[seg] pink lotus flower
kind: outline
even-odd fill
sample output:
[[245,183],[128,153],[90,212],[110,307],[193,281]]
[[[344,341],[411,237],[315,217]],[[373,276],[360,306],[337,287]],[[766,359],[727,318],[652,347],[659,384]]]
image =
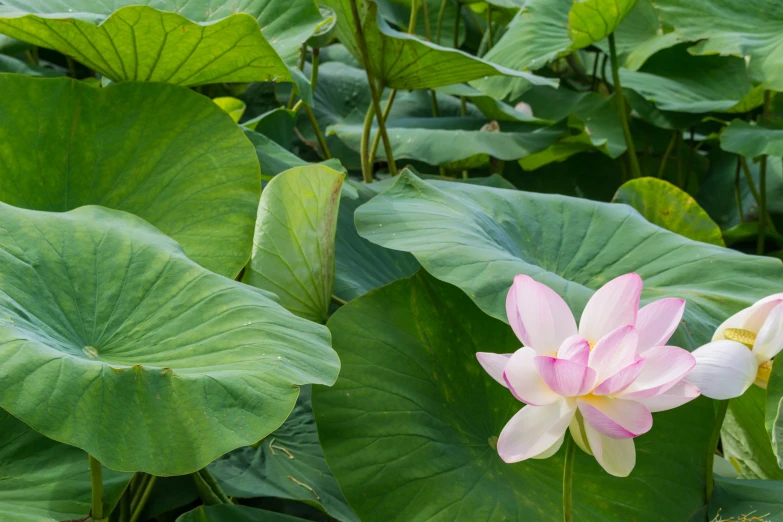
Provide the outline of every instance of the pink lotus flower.
[[522,274],[516,277],[507,297],[507,314],[512,328],[524,346],[512,354],[477,353],[477,358],[489,375],[508,388],[515,397],[526,404],[506,425],[499,436],[498,451],[503,461],[511,463],[533,458],[547,458],[559,450],[568,428],[580,448],[593,455],[607,472],[616,476],[628,476],[635,465],[635,449],[633,438],[649,431],[652,425],[652,412],[667,410],[688,402],[699,395],[699,390],[682,379],[695,365],[694,357],[684,349],[665,345],[679,324],[686,304],[683,300],[670,298],[654,302],[638,310],[643,282],[637,274],[631,273],[616,278],[599,289],[589,301],[582,315],[579,327],[565,301],[550,288]]
[[772,365],[772,360],[783,348],[783,294],[774,294],[735,314],[718,327],[711,342],[699,348],[692,353],[697,363],[694,369],[688,374],[687,379],[698,386],[704,395],[716,399],[728,399],[742,395],[753,382],[766,389]]

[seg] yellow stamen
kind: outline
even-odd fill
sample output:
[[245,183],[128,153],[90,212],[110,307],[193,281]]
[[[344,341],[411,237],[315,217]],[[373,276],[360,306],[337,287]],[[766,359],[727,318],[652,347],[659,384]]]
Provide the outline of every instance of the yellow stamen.
[[588,341],[591,352],[594,348],[596,343],[594,342]]
[[752,349],[756,341],[756,334],[753,332],[748,330],[736,328],[729,328],[724,331],[724,337],[728,340],[735,341],[745,345],[749,348]]

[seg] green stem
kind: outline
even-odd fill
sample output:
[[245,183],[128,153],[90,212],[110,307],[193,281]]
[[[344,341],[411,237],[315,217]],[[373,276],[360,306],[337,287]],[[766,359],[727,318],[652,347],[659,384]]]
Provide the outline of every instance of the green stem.
[[443,23],[445,15],[446,7],[449,0],[442,0],[441,3],[438,15],[436,29],[436,44],[439,45],[441,44],[441,36]]
[[[396,96],[397,90],[393,89],[390,93],[388,98],[382,115],[384,122],[387,121],[393,102]],[[373,164],[375,156],[376,156],[378,147],[380,143],[380,134],[376,133],[373,139],[372,145],[368,156],[368,160],[371,165]]]
[[457,3],[455,18],[455,27],[453,37],[453,48],[456,49],[459,47],[459,35],[461,16],[461,10],[462,4],[458,2]]
[[373,164],[370,160],[369,153],[369,145],[373,119],[374,117],[374,107],[371,103],[367,110],[364,121],[360,144],[360,155],[363,181],[367,184],[372,183],[373,168]]
[[714,457],[716,453],[720,437],[721,428],[727,412],[729,400],[718,401],[718,408],[716,414],[715,421],[709,442],[706,466],[706,499],[708,504],[714,490],[714,479],[713,475]]
[[759,207],[760,209],[761,203],[761,197],[756,187],[753,179],[752,174],[746,162],[744,157],[738,155],[740,163],[751,193],[754,199]]
[[460,97],[460,115],[464,117],[467,115],[467,102],[465,97],[463,96],[464,97]]
[[608,38],[610,50],[610,57],[615,93],[614,93],[621,124],[627,147],[627,153],[629,160],[631,172],[631,177],[636,178],[641,177],[641,173],[635,148],[629,125],[626,104],[619,76],[619,66],[616,49],[614,33],[611,33]]
[[331,300],[336,304],[340,306],[348,305],[348,301],[344,300],[333,294],[331,296]]
[[136,482],[132,497],[131,504],[132,512],[137,504],[139,503],[144,491],[146,490],[147,485],[151,479],[151,476],[147,474],[141,474]]
[[122,496],[120,500],[120,509],[119,522],[130,522],[131,510],[131,494],[132,492],[130,486],[126,490]]
[[665,173],[665,169],[667,165],[668,159],[673,149],[676,142],[679,131],[675,130],[669,143],[665,151],[657,174],[657,178],[661,179]]
[[310,107],[305,104],[303,106],[306,113],[314,131],[323,156],[326,159],[331,159],[332,157],[327,145],[325,138],[322,133],[313,111],[311,107]]
[[156,476],[150,476],[139,496],[138,501],[135,505],[132,502],[131,507],[132,512],[130,522],[138,522],[152,492],[156,482],[157,478]]
[[563,496],[562,500],[563,506],[563,517],[564,522],[573,522],[572,501],[573,470],[574,466],[575,445],[570,434],[566,432],[566,438],[565,442],[566,446],[564,467],[563,472]]
[[[372,64],[369,56],[369,52],[362,25],[357,4],[357,0],[350,0],[351,10],[355,28],[358,45],[360,48],[363,63],[367,77],[372,101],[371,107],[376,114],[381,115],[382,113],[380,106],[379,94],[372,69]],[[379,117],[378,122],[378,126],[384,145],[387,160],[390,172],[393,176],[397,176],[397,168],[394,159],[391,144],[386,131],[385,122]]]
[[191,475],[193,478],[199,495],[205,505],[231,504],[229,497],[225,494],[211,474],[204,468]]
[[690,184],[690,180],[693,163],[694,159],[695,151],[695,129],[691,126],[689,134],[689,154],[684,183],[682,189],[687,192]]
[[410,34],[414,33],[416,25],[417,17],[419,7],[416,0],[412,0],[411,5],[411,9],[408,28],[407,32]]
[[740,185],[741,156],[737,156],[737,163],[735,173],[735,195],[738,213],[740,224],[745,220],[743,218],[744,214]]
[[594,56],[594,60],[592,73],[591,84],[591,91],[595,91],[597,86],[597,78],[599,58],[600,58],[597,51]]
[[493,47],[494,43],[494,37],[492,19],[492,5],[488,3],[486,12],[487,34],[487,52]]
[[[300,54],[298,62],[298,68],[303,71],[307,52],[307,43],[301,45]],[[291,91],[288,101],[285,107],[290,110],[294,107],[294,101],[296,96],[295,91],[294,85],[292,82]]]
[[433,90],[430,90],[431,98],[432,113],[434,118],[438,118],[439,116],[439,109],[437,99],[436,92],[433,88]]
[[73,59],[69,56],[66,55],[66,61],[71,77],[75,79],[77,78],[77,73],[75,63]]
[[430,24],[430,20],[427,0],[421,0],[423,19],[424,17],[425,31],[425,36],[428,41],[432,41],[432,37]]
[[[757,254],[762,255],[765,249],[767,219],[766,204],[766,180],[768,159],[767,155],[763,155],[760,160],[759,177],[759,189],[760,193],[759,206],[759,224],[757,248]],[[763,112],[759,119],[768,119],[771,111],[771,103],[772,97],[769,90],[765,90],[764,95],[764,101]]]
[[108,520],[104,517],[103,508],[102,473],[102,466],[100,462],[91,455],[89,455],[89,459],[92,491],[91,514],[92,520],[99,521]]
[[315,92],[317,84],[318,78],[320,59],[320,49],[316,48],[312,48],[311,73],[311,77],[310,82],[312,91]]

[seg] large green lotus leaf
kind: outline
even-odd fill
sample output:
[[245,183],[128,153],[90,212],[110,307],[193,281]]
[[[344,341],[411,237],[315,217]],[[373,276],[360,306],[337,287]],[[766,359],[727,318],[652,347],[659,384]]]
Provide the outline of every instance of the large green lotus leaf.
[[260,509],[256,509],[251,507],[238,505],[221,504],[210,506],[201,506],[178,517],[175,522],[306,522],[305,519],[295,517],[283,514]]
[[0,11],[0,31],[30,43],[63,52],[113,80],[159,81],[187,85],[223,82],[268,81],[294,81],[286,64],[294,61],[300,47],[324,21],[313,0],[281,2],[274,0],[246,0],[242,2],[201,0],[182,2],[178,0],[112,0],[101,2],[86,0],[8,0]]
[[[5,522],[55,522],[67,519],[81,519],[91,511],[91,481],[88,455],[80,449],[56,442],[43,436],[5,411],[0,411],[0,508],[0,517]],[[105,510],[110,511],[120,498],[132,475],[128,473],[117,472],[103,467],[103,496]]]
[[629,205],[634,208],[649,222],[693,240],[721,246],[725,246],[719,227],[690,195],[669,182],[657,178],[646,177],[635,179],[627,182],[618,189],[613,201]]
[[[378,6],[373,0],[357,0],[362,25],[369,50],[369,59],[377,79],[387,87],[399,89],[425,89],[460,83],[489,76],[502,75],[522,78],[533,84],[557,86],[557,82],[528,73],[506,69],[460,51],[439,46],[414,36],[394,30],[383,18],[378,16]],[[363,62],[355,34],[355,24],[350,5],[350,0],[323,0],[324,4],[333,9],[337,17],[336,35],[358,61]]]
[[0,200],[16,206],[38,210],[65,211],[91,203],[136,214],[179,242],[189,257],[211,270],[234,278],[249,258],[260,187],[258,165],[252,146],[229,116],[207,98],[186,89],[165,84],[123,83],[97,89],[71,79],[37,79],[14,75],[0,75],[0,90],[6,94],[0,102]]
[[738,2],[731,0],[655,0],[654,2],[663,21],[671,25],[685,40],[704,40],[691,49],[691,53],[706,54],[735,55],[749,58],[748,64],[750,72],[754,79],[764,82],[766,88],[779,91],[783,90],[783,12],[779,0],[756,0],[752,3]]
[[419,269],[420,265],[411,254],[381,247],[360,236],[357,231],[354,221],[354,215],[357,208],[374,197],[393,183],[393,179],[371,184],[358,183],[349,179],[343,186],[338,217],[338,225],[335,249],[336,253],[336,264],[334,288],[334,294],[341,299],[348,301],[376,288],[383,286],[396,280],[411,276]]
[[745,112],[763,103],[763,92],[752,84],[746,70],[745,61],[736,57],[708,56],[694,56],[688,53],[685,45],[680,45],[655,53],[637,72],[621,68],[620,73],[621,84],[626,88],[635,90],[662,110],[684,112]]
[[[333,389],[315,388],[313,404],[324,453],[349,502],[363,521],[435,522],[448,520],[550,522],[561,519],[563,450],[548,460],[531,460],[511,465],[502,462],[494,446],[502,428],[522,404],[486,374],[474,358],[477,351],[513,352],[520,344],[508,326],[480,311],[464,293],[422,272],[372,292],[337,310],[328,324],[344,367]],[[681,408],[656,415],[653,431],[636,439],[637,464],[629,478],[618,479],[605,473],[591,457],[577,449],[574,483],[574,519],[583,522],[684,520],[703,503],[704,471],[712,412],[710,402],[701,400]]]
[[461,288],[486,312],[496,318],[506,320],[505,297],[515,275],[526,274],[551,287],[563,296],[576,313],[582,309],[595,290],[616,276],[635,271],[645,280],[642,302],[668,297],[688,299],[683,326],[675,336],[675,345],[693,349],[708,341],[716,328],[726,317],[766,295],[783,289],[783,266],[779,260],[750,256],[719,247],[690,240],[651,224],[628,206],[602,203],[556,195],[537,194],[434,181],[425,182],[404,171],[394,185],[355,212],[357,227],[362,236],[382,246],[412,252],[424,268],[436,277]]
[[341,522],[358,522],[358,518],[348,505],[336,480],[327,466],[319,440],[311,406],[310,387],[303,387],[295,408],[284,424],[259,444],[238,449],[212,463],[209,469],[227,495],[238,498],[275,497],[297,500],[317,507]]
[[721,436],[723,456],[739,465],[742,478],[753,479],[783,479],[783,471],[778,466],[765,426],[765,413],[766,393],[760,388],[752,385],[742,396],[732,399],[729,404],[729,408],[721,430]]
[[82,448],[112,469],[144,472],[164,476],[194,472],[226,452],[255,442],[281,425],[295,404],[299,385],[310,383],[330,384],[338,373],[339,361],[329,346],[329,335],[324,327],[299,318],[285,310],[264,292],[208,271],[187,258],[178,244],[138,217],[91,205],[65,213],[37,212],[0,204],[0,360],[0,406],[48,437]]
[[758,521],[769,522],[783,522],[783,480],[757,480],[731,479],[716,476],[714,493],[710,501],[709,514],[710,520],[716,522],[754,522]]
[[764,128],[736,118],[726,128],[721,135],[720,142],[722,149],[750,158],[763,155],[778,156],[783,156],[783,129]]
[[275,176],[263,190],[259,207],[252,255],[243,277],[244,283],[275,293],[284,307],[296,315],[317,322],[325,322],[331,298],[334,275],[335,238],[340,195],[344,174],[322,166],[305,166],[292,169]]
[[[386,126],[395,159],[411,159],[434,165],[443,165],[447,167],[457,162],[467,162],[473,168],[488,164],[491,157],[507,161],[514,161],[547,148],[564,135],[564,126],[540,127],[518,122],[487,122],[484,118],[450,117],[435,118],[410,118],[386,121]],[[327,132],[336,136],[351,149],[359,152],[363,125],[357,124],[332,125]],[[385,151],[379,146],[377,158],[385,159]],[[467,167],[455,166],[456,171]]]

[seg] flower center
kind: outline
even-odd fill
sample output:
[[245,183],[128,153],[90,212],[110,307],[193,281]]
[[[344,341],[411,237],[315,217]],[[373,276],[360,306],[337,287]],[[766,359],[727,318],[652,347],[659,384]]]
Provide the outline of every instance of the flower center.
[[756,340],[756,334],[749,330],[736,328],[729,328],[724,331],[724,337],[728,340],[734,341],[743,344],[752,350]]
[[594,348],[596,343],[591,341],[588,341],[590,350],[591,352]]

